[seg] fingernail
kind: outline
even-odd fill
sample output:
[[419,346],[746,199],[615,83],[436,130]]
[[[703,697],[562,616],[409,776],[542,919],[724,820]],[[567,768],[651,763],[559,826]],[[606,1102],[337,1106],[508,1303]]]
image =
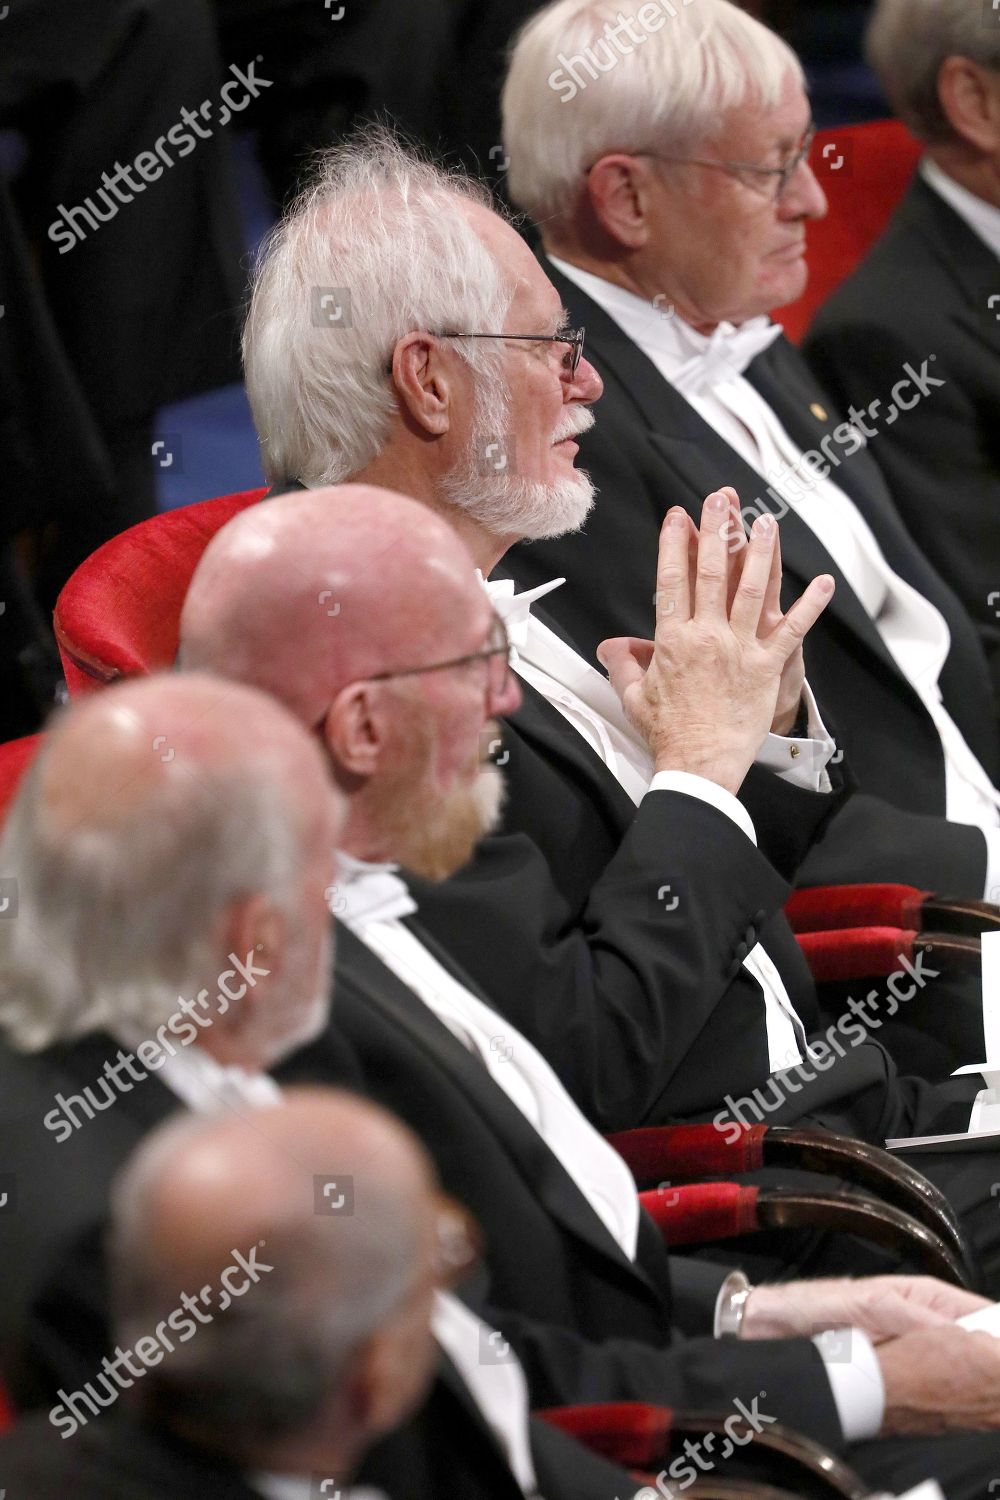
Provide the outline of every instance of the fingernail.
[[755,521],[753,529],[759,534],[766,535],[770,533],[775,526],[775,522],[773,517],[769,515],[762,515]]
[[680,509],[669,511],[667,518],[667,523],[668,527],[674,527],[683,526],[686,521],[686,513]]
[[728,509],[729,503],[727,497],[720,493],[716,493],[708,498],[708,509],[714,512],[719,512]]

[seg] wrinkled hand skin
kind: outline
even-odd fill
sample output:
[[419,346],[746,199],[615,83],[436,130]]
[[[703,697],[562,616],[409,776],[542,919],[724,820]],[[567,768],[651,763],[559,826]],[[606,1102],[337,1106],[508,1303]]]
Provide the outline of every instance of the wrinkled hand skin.
[[757,518],[748,540],[734,546],[743,535],[736,492],[726,489],[706,498],[699,530],[680,506],[670,509],[661,528],[656,581],[656,622],[653,642],[621,637],[602,642],[598,652],[630,722],[647,743],[657,770],[684,771],[705,777],[735,794],[769,731],[787,732],[796,718],[804,679],[802,642],[833,596],[834,581],[826,574],[814,580],[786,614],[780,610],[781,561],[777,523],[769,515]]

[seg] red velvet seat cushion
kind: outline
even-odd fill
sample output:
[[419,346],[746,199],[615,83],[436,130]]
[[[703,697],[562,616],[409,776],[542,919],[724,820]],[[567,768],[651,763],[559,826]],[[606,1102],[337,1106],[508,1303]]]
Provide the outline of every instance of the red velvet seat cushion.
[[82,563],[65,585],[56,604],[54,626],[71,695],[89,692],[121,676],[142,675],[171,666],[177,652],[180,612],[192,575],[210,539],[235,514],[262,499],[266,491],[260,488],[204,501],[159,515],[112,538]]
[[41,747],[44,738],[43,734],[37,733],[0,745],[0,823],[5,816],[7,809],[16,794],[19,784]]
[[842,281],[854,270],[889,223],[892,213],[906,192],[923,147],[899,121],[884,120],[818,132],[810,159],[830,206],[826,219],[807,225],[809,282],[803,297],[787,307],[775,310],[774,318],[784,325],[788,337],[797,343],[804,336],[817,310]]

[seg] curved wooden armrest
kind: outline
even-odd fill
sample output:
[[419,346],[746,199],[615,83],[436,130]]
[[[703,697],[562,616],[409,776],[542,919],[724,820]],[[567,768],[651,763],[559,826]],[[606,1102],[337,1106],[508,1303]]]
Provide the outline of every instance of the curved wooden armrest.
[[933,957],[933,966],[941,972],[979,975],[981,968],[980,937],[889,927],[872,926],[826,931],[796,932],[796,939],[806,959],[813,977],[818,983],[856,980],[889,976],[901,970],[904,958],[913,964],[921,952]]
[[720,1130],[714,1124],[702,1125],[646,1127],[609,1136],[609,1141],[629,1165],[640,1189],[659,1184],[717,1176],[734,1177],[766,1167],[785,1166],[843,1179],[893,1205],[925,1225],[954,1252],[976,1283],[975,1263],[950,1203],[933,1183],[904,1160],[866,1142],[815,1127],[741,1126],[731,1121]]
[[796,934],[872,926],[883,926],[921,932],[932,928],[939,933],[976,937],[985,931],[1000,930],[1000,906],[984,901],[941,895],[905,885],[881,883],[806,888],[794,893],[785,906],[785,915]]
[[[817,1443],[772,1420],[758,1431],[743,1415],[688,1412],[637,1402],[626,1402],[551,1408],[533,1413],[602,1456],[625,1467],[656,1475],[670,1460],[672,1451],[688,1439],[699,1443],[709,1458],[722,1464],[737,1451],[778,1485],[788,1485],[792,1495],[844,1500],[870,1500],[870,1487],[844,1462]],[[707,1489],[703,1494],[748,1496],[756,1493],[739,1480],[737,1489]],[[706,1477],[706,1484],[725,1482],[724,1474],[717,1481]],[[723,1443],[716,1449],[713,1437],[722,1437]]]
[[640,1201],[671,1248],[775,1230],[812,1229],[856,1235],[889,1250],[905,1261],[951,1284],[971,1289],[974,1281],[964,1261],[927,1226],[893,1206],[853,1191],[803,1192],[796,1189],[744,1187],[729,1182],[660,1188],[640,1193]]
[[[788,1490],[744,1479],[726,1479],[720,1476],[710,1476],[697,1479],[693,1484],[684,1487],[683,1495],[689,1500],[802,1500],[802,1492],[794,1494]],[[644,1500],[640,1493],[638,1500]]]

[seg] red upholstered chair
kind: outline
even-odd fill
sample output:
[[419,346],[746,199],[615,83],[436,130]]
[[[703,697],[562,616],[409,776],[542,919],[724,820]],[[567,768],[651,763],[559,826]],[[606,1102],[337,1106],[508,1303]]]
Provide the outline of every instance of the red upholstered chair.
[[945,897],[904,885],[877,883],[809,888],[793,893],[784,910],[817,982],[848,981],[886,976],[898,970],[903,957],[913,962],[921,952],[932,953],[948,972],[978,974],[981,968],[980,937],[984,932],[1000,930],[1000,907],[980,900]]
[[0,745],[0,823],[2,823],[9,805],[12,801],[22,778],[29,768],[43,741],[43,734],[38,733]]
[[233,515],[264,498],[265,489],[256,489],[207,500],[158,515],[112,538],[81,564],[64,586],[56,605],[54,625],[70,695],[74,696],[93,691],[123,676],[141,675],[171,666],[177,651],[180,612],[193,572],[210,539]]
[[[610,1135],[607,1139],[627,1163],[637,1183],[642,1203],[671,1247],[708,1243],[776,1229],[817,1228],[836,1233],[851,1233],[889,1249],[900,1257],[953,1284],[976,1287],[980,1278],[954,1211],[937,1188],[906,1162],[871,1144],[817,1128],[749,1126],[732,1122],[717,1128],[714,1124],[643,1127]],[[836,1178],[836,1187],[805,1191],[744,1186],[728,1181],[703,1182],[703,1178],[735,1178],[765,1167],[781,1167]]]
[[784,325],[788,337],[797,343],[803,338],[815,313],[831,293],[854,270],[884,229],[908,186],[923,147],[902,124],[890,119],[818,132],[810,160],[831,205],[827,218],[808,226],[809,285],[799,301],[773,312],[776,320]]

